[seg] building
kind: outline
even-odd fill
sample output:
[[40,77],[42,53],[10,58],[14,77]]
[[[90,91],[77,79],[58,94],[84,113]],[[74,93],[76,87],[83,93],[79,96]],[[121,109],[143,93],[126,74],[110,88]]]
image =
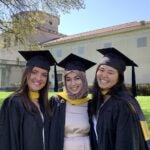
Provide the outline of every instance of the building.
[[[53,53],[55,57],[58,62],[69,54],[74,53],[80,56],[91,60],[97,62],[97,66],[102,57],[102,55],[96,51],[96,49],[110,47],[115,47],[128,56],[134,61],[138,64],[139,67],[135,68],[136,76],[136,80],[138,84],[143,83],[150,83],[150,72],[149,68],[150,60],[150,21],[140,21],[138,22],[132,22],[124,24],[114,26],[100,29],[92,31],[81,33],[69,36],[64,37],[51,41],[47,42],[43,44],[44,48],[48,49]],[[92,84],[95,74],[96,66],[87,71],[87,77],[90,85],[91,84]],[[132,83],[131,82],[131,69],[132,68],[128,67],[125,73],[125,82],[128,84]],[[63,79],[63,69],[61,68],[57,68],[58,72],[58,77],[60,84]]]
[[[145,83],[150,83],[150,73],[149,69],[150,59],[150,21],[146,21],[132,22],[119,25],[113,26],[91,31],[68,36],[63,34],[59,33],[58,29],[59,21],[59,17],[48,14],[42,12],[38,12],[46,21],[42,22],[37,28],[36,32],[29,37],[26,37],[28,47],[17,42],[15,38],[7,39],[1,33],[0,40],[0,75],[0,88],[3,87],[17,86],[19,84],[25,62],[22,57],[20,57],[17,51],[20,50],[30,50],[30,43],[41,44],[40,49],[48,49],[54,56],[58,63],[60,61],[70,53],[74,53],[80,56],[91,60],[97,63],[97,65],[87,71],[87,77],[90,86],[93,82],[96,68],[99,62],[102,57],[102,55],[96,51],[96,49],[110,47],[115,47],[128,56],[140,66],[135,68],[136,76],[136,80],[138,84]],[[63,86],[63,69],[58,67],[57,66],[58,77],[60,88]],[[131,84],[131,69],[132,68],[128,67],[125,73],[125,81],[127,84]],[[50,74],[50,81],[53,88],[54,82],[54,78],[53,69],[52,67]],[[24,11],[21,15],[24,15]],[[33,14],[36,12],[32,12]]]
[[28,50],[41,49],[41,48],[40,44],[46,41],[51,41],[65,36],[65,35],[58,32],[58,26],[60,23],[59,17],[58,16],[54,16],[44,12],[38,11],[25,11],[27,12],[22,12],[13,16],[12,19],[12,24],[10,24],[13,28],[13,24],[18,17],[20,17],[23,21],[25,20],[25,16],[28,17],[28,15],[35,16],[37,16],[40,21],[42,21],[37,25],[36,23],[35,29],[33,33],[31,33],[25,37],[25,43],[21,43],[14,35],[9,36],[5,36],[5,32],[1,33],[0,36],[0,88],[17,87],[20,83],[21,78],[22,74],[25,64],[25,60],[19,55],[18,50]]

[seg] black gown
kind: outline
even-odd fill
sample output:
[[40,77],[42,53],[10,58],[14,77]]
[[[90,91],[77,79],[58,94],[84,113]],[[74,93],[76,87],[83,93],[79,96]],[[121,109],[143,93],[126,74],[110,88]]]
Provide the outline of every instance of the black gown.
[[[50,101],[50,104],[52,109],[53,114],[51,122],[50,139],[49,143],[50,147],[49,150],[63,150],[64,140],[64,133],[65,119],[66,105],[66,101],[61,98],[60,99],[57,97],[52,97]],[[90,132],[89,135],[90,138],[91,150],[97,150],[96,147],[97,147],[96,138],[94,130],[94,126],[92,120],[89,113]],[[88,112],[89,110],[90,104],[90,100],[88,106]]]
[[133,112],[130,105],[127,101],[122,99],[121,97],[115,96],[111,96],[100,108],[98,114],[97,126],[98,144],[98,150],[145,150],[145,142],[143,137],[141,127],[140,129],[139,119],[136,113]]
[[[27,112],[21,101],[20,97],[15,97],[11,98],[11,102],[9,99],[5,100],[1,108],[0,115],[0,150],[48,150],[48,142],[49,124],[49,120],[47,116],[44,112],[42,108],[41,108],[44,118],[44,123],[42,120],[40,113],[33,113]],[[45,143],[44,145],[43,141],[43,137],[42,133],[44,127]]]

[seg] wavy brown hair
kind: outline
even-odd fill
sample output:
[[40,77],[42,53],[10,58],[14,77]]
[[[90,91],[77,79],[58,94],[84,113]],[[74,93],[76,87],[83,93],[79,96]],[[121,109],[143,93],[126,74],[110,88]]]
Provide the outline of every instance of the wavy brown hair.
[[[21,96],[21,99],[27,111],[32,112],[30,113],[34,113],[38,111],[38,109],[35,105],[30,99],[28,95],[29,90],[27,82],[27,77],[30,76],[32,71],[33,67],[29,66],[27,66],[24,71],[22,77],[21,82],[19,88],[10,96],[19,96],[17,95]],[[39,92],[40,95],[39,100],[40,106],[45,109],[45,110],[48,115],[50,114],[49,112],[48,97],[49,81],[49,75],[47,78],[47,81],[45,85]]]

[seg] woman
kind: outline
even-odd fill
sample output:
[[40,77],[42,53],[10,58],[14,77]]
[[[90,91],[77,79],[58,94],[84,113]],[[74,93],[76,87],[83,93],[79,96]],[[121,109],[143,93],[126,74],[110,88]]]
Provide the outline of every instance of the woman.
[[[96,71],[95,80],[93,89],[93,93],[92,112],[96,128],[95,129],[97,134],[98,150],[144,150],[148,149],[148,145],[150,141],[148,128],[143,114],[139,105],[135,98],[129,93],[125,87],[124,82],[124,72],[127,66],[138,66],[134,62],[114,48],[108,48],[104,49],[97,50],[104,55]],[[145,132],[141,132],[143,128]]]
[[48,150],[48,144],[49,122],[49,118],[48,97],[49,79],[49,75],[50,65],[54,65],[55,61],[53,57],[49,51],[20,51],[20,53],[27,61],[26,67],[24,72],[22,78],[20,86],[17,91],[16,91],[10,96],[5,100],[2,106],[0,114],[0,149],[3,150]]
[[92,125],[90,131],[90,125],[88,113],[88,104],[90,100],[88,96],[88,85],[86,77],[85,71],[94,65],[96,64],[90,61],[73,54],[71,54],[68,56],[57,65],[65,69],[64,76],[64,83],[66,91],[62,92],[61,92],[56,96],[51,98],[50,103],[51,103],[52,117],[50,136],[50,150],[94,150],[94,143],[89,141],[92,141],[92,134],[95,132],[92,132]]

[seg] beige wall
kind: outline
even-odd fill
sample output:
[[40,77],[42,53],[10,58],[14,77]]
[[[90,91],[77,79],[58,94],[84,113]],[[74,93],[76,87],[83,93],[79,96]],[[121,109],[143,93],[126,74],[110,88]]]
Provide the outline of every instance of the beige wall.
[[[140,66],[137,68],[135,68],[136,74],[137,83],[150,83],[150,72],[149,68],[150,60],[150,27],[146,28],[141,27],[130,31],[118,31],[114,33],[108,34],[104,36],[98,36],[94,38],[86,39],[82,40],[82,38],[72,42],[67,41],[62,44],[57,43],[52,45],[52,44],[46,47],[53,53],[55,57],[58,62],[66,56],[71,53],[74,53],[80,55],[80,56],[91,60],[96,62],[97,64],[96,66],[87,71],[87,75],[89,83],[90,85],[93,81],[96,67],[101,59],[102,55],[96,51],[96,49],[103,48],[105,43],[112,43],[112,46],[115,47],[125,54],[138,64]],[[147,39],[147,46],[145,47],[138,48],[137,45],[137,39],[142,37],[146,37]],[[131,80],[131,67],[127,67],[127,69],[125,73],[125,82],[130,84]],[[78,50],[80,46],[84,49],[84,53],[82,55]],[[61,54],[62,53],[61,57],[58,57],[57,53]],[[63,69],[58,68],[59,71]]]

